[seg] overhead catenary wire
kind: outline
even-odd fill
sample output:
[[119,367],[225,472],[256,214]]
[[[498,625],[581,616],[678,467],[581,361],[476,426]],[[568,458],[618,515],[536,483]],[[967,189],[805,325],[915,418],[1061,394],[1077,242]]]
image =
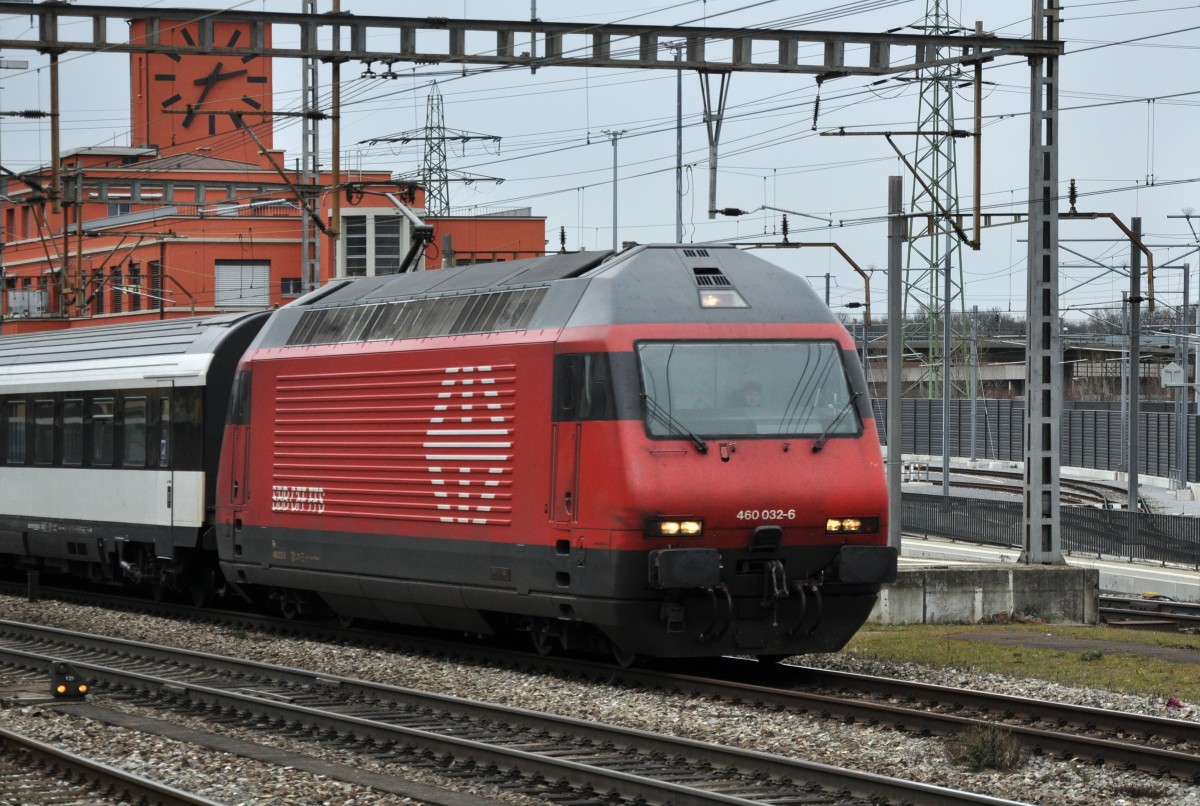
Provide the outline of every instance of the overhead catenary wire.
[[[530,159],[537,156],[545,156],[551,153],[555,153],[560,148],[567,150],[568,142],[550,143],[554,151],[543,150],[539,152],[534,140],[530,139],[527,144],[519,144],[514,142],[513,150],[509,150],[508,145],[510,140],[506,138],[506,157],[520,159]],[[784,135],[775,138],[767,137],[761,137],[760,142],[756,143],[752,140],[748,140],[743,143],[743,148],[731,154],[747,154],[766,151],[784,141]],[[558,174],[540,174],[517,178],[510,178],[509,182],[530,182],[538,180],[554,179]],[[765,111],[753,111],[745,110],[744,120],[755,120],[771,114]],[[1129,103],[1134,100],[1121,100],[1097,102],[1092,107],[1108,104]],[[857,4],[841,4],[846,7],[856,7],[860,10],[866,10],[869,4],[859,3]],[[793,17],[779,18],[778,24],[782,25],[789,21],[795,21],[799,19],[799,15]],[[859,161],[849,161],[846,165],[861,165],[868,164],[874,160],[868,159]],[[359,101],[358,97],[352,97],[347,104],[348,108],[359,106]],[[1006,114],[996,118],[999,119],[1010,119],[1022,113]],[[364,104],[366,98],[371,95],[371,91],[364,87],[362,96]],[[288,127],[295,124],[289,123],[279,127],[278,132],[286,132]],[[679,3],[668,8],[681,8],[695,4]],[[1088,108],[1081,105],[1064,107],[1062,111],[1067,111],[1073,108]],[[630,83],[635,82],[641,83],[645,81],[644,76],[636,79],[629,79]],[[822,117],[832,111],[828,106],[822,109]],[[812,14],[823,13],[827,14],[831,13],[836,9],[827,9],[822,12],[812,12]],[[786,117],[788,113],[785,107],[779,113],[782,117]],[[1139,43],[1147,41],[1147,37],[1138,37]],[[734,10],[740,10],[756,4],[749,4]],[[736,112],[739,108],[731,103],[731,109]],[[1101,4],[1085,4],[1085,7],[1099,6]],[[472,77],[468,74],[465,78],[469,84]],[[232,7],[245,4],[226,4]],[[630,125],[621,121],[620,126],[628,126]],[[1182,93],[1179,95],[1189,95],[1194,93]],[[1124,42],[1125,43],[1136,41],[1131,39]],[[415,70],[413,75],[420,75]],[[901,5],[899,2],[891,5]],[[1065,92],[1062,97],[1068,97]],[[363,156],[369,158],[369,153]],[[1115,45],[1124,43],[1110,43]],[[730,170],[738,170],[736,167]],[[573,187],[579,183],[573,183]],[[829,99],[825,98],[826,104]],[[1016,91],[1026,91],[1020,89]],[[1115,190],[1111,192],[1119,192]]]

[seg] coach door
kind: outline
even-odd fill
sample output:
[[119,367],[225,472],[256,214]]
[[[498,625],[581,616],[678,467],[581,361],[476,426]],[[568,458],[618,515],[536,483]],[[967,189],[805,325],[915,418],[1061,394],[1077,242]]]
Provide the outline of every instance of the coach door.
[[176,519],[175,515],[176,481],[172,445],[172,402],[173,394],[167,391],[158,399],[159,415],[158,465],[161,475],[165,476],[166,489],[163,494],[167,511],[167,525],[169,544],[172,548],[175,544]]

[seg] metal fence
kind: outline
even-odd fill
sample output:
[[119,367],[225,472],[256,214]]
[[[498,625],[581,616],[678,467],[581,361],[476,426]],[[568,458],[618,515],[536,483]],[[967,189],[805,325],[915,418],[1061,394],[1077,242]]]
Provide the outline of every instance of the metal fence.
[[[1115,471],[1124,471],[1126,439],[1120,407],[1066,402],[1061,427],[1061,465]],[[976,400],[975,433],[975,454],[979,459],[1021,462],[1024,454],[1024,402],[1020,400]],[[1139,473],[1167,478],[1175,477],[1178,459],[1176,415],[1162,403],[1146,403],[1138,418],[1139,450]],[[942,455],[942,400],[904,399],[901,403],[901,450],[903,454]],[[971,457],[971,400],[951,400],[949,409],[948,438],[950,456]],[[1200,450],[1200,431],[1196,414],[1186,416],[1188,460],[1186,478],[1188,482],[1200,482],[1200,467],[1196,461]],[[874,398],[873,403],[882,443],[886,445],[887,400]]]
[[[1137,519],[1137,535],[1134,543],[1129,540],[1129,512],[1085,507],[1061,506],[1062,552],[1106,559],[1127,559],[1188,566],[1200,569],[1200,518],[1140,513]],[[965,540],[982,544],[1019,548],[1022,544],[1022,505],[1020,501],[1004,501],[954,496],[950,507],[943,496],[905,492],[902,496],[901,522],[905,532]]]
[[[1137,519],[1137,537],[1130,541],[1128,511],[1062,506],[1062,546],[1064,553],[1176,564],[1200,568],[1200,518],[1140,513]],[[941,495],[903,494],[901,522],[905,531],[961,539],[985,544],[1020,547],[1022,543],[1022,506],[1020,502],[955,497],[948,512]],[[1061,465],[1124,472],[1126,434],[1119,405],[1064,403],[1061,437]],[[1023,400],[976,400],[974,453],[978,459],[1023,462],[1024,412]],[[1168,404],[1152,403],[1138,417],[1139,473],[1169,478],[1177,475],[1177,419]],[[904,454],[934,456],[942,454],[942,400],[906,399],[901,401],[901,450]],[[951,400],[947,436],[950,455],[961,458],[971,457],[971,401]],[[1188,458],[1186,478],[1190,482],[1200,481],[1197,457],[1200,453],[1198,417],[1190,414],[1186,417]],[[887,444],[886,424],[887,400],[877,399],[873,401],[882,443]]]

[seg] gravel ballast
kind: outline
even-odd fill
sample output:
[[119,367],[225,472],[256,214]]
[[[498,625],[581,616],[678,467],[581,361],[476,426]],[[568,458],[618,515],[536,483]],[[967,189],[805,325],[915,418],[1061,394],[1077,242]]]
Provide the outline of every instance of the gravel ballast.
[[[1200,790],[1185,782],[1076,762],[1030,757],[1014,771],[974,773],[958,769],[947,759],[943,739],[909,736],[882,726],[852,725],[796,714],[769,712],[744,705],[478,666],[384,650],[319,643],[52,602],[31,603],[16,597],[0,597],[4,618],[169,645],[443,693],[734,746],[1039,804],[1170,804],[1200,806]],[[278,768],[205,748],[102,725],[36,705],[4,708],[1,723],[9,729],[88,754],[97,759],[228,804],[344,804],[384,806],[415,801],[288,768]],[[911,664],[876,664],[842,654],[805,657],[805,664],[1174,718],[1199,719],[1196,707],[1175,708],[1155,700],[1123,694]],[[236,737],[437,786],[468,791],[521,806],[539,801],[475,782],[441,777],[425,769],[400,768],[280,735],[195,721],[191,728],[225,731]],[[94,695],[93,702],[138,712],[138,706]]]

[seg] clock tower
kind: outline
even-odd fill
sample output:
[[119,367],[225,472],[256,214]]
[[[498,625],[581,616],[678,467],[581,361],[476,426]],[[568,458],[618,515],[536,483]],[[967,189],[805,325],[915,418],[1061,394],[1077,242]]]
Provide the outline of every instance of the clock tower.
[[[214,157],[226,153],[243,155],[250,139],[241,129],[251,126],[266,148],[272,148],[272,127],[269,117],[260,114],[272,109],[271,60],[258,52],[270,44],[270,28],[247,22],[136,20],[131,23],[131,43],[146,41],[147,25],[160,25],[159,41],[163,46],[199,47],[212,52],[192,54],[136,53],[131,56],[131,144],[157,146],[163,156],[203,148]],[[262,43],[253,42],[256,29],[262,35]]]

